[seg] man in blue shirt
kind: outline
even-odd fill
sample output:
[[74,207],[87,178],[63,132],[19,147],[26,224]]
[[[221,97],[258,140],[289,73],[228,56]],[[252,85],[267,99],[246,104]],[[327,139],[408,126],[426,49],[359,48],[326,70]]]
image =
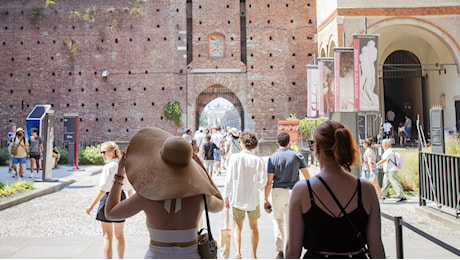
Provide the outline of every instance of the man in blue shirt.
[[[306,179],[310,178],[310,174],[307,168],[307,165],[304,158],[301,154],[294,151],[289,148],[290,138],[289,134],[284,132],[278,133],[277,141],[279,148],[269,157],[268,162],[267,173],[268,181],[265,188],[265,199],[264,203],[265,211],[269,214],[273,208],[274,228],[276,249],[278,253],[277,258],[284,258],[284,253],[286,232],[288,225],[289,200],[292,189],[296,183],[300,180],[299,175],[299,169],[305,178]],[[272,195],[272,204],[267,200],[271,191]]]

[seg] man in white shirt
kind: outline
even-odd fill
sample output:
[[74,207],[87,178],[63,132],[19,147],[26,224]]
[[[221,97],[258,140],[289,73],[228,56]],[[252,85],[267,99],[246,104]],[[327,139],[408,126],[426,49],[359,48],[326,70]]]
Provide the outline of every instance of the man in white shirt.
[[217,128],[213,129],[213,132],[211,136],[211,140],[217,147],[218,148],[214,150],[214,173],[215,171],[217,175],[220,175],[221,159],[222,144],[223,138],[224,137],[221,131],[221,128],[219,127],[215,127]]
[[254,154],[252,150],[257,147],[258,141],[254,133],[250,131],[244,131],[240,136],[240,142],[241,152],[233,154],[229,160],[225,186],[224,190],[225,208],[232,207],[234,224],[234,230],[233,235],[236,254],[235,259],[241,259],[241,234],[242,226],[245,216],[247,211],[251,233],[251,237],[252,253],[251,258],[257,258],[256,252],[257,250],[259,235],[257,223],[257,219],[260,218],[260,196],[259,192],[265,187],[267,180],[267,175],[265,171],[265,164],[262,158]]
[[384,199],[388,194],[391,183],[391,185],[397,194],[398,198],[399,198],[398,202],[405,201],[406,199],[405,194],[404,196],[403,188],[398,177],[398,168],[396,165],[396,156],[394,151],[390,148],[391,144],[389,139],[384,139],[382,142],[382,146],[385,152],[383,153],[380,161],[375,164],[378,165],[383,165],[384,176],[383,180],[382,189],[382,195]]
[[205,142],[205,136],[204,129],[203,127],[199,127],[198,131],[195,132],[195,138],[198,151],[198,154],[197,154],[200,159],[203,160],[203,156],[204,154],[202,152],[203,146]]

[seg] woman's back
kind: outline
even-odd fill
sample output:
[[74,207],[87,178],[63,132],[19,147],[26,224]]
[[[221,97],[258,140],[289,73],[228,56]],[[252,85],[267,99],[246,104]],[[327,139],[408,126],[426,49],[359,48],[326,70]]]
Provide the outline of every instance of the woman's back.
[[201,219],[201,216],[204,209],[203,196],[201,195],[191,197],[174,199],[170,200],[160,201],[146,200],[144,207],[144,211],[147,217],[147,226],[165,230],[173,230],[188,229],[197,227]]
[[[316,187],[316,191],[311,186],[310,180],[307,180],[310,202],[310,209],[303,214],[304,224],[304,239],[303,246],[309,250],[310,256],[317,258],[316,252],[338,252],[342,253],[349,252],[360,252],[362,248],[361,241],[357,238],[356,234],[348,220],[341,212],[335,201],[329,192],[324,193],[323,189],[330,186],[325,181]],[[360,180],[355,178],[354,183],[346,185],[354,189],[353,193],[349,196],[340,196],[338,197],[348,199],[340,203],[353,223],[356,223],[356,227],[365,237],[367,224],[369,215],[364,209],[362,201],[362,189]],[[329,202],[332,197],[333,203]],[[332,191],[335,197],[336,192]],[[321,193],[322,195],[316,194]]]

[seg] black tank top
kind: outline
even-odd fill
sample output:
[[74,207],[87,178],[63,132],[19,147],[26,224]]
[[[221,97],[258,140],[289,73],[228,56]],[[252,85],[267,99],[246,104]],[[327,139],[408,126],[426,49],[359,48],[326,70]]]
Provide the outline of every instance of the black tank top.
[[[323,251],[341,253],[359,251],[363,247],[351,225],[344,216],[334,217],[325,212],[315,204],[315,197],[324,205],[316,194],[312,190],[309,180],[307,180],[311,202],[311,207],[307,212],[303,214],[304,226],[304,230],[303,247],[308,251],[303,258],[318,258],[317,252]],[[350,200],[344,207],[345,210],[354,197],[358,194],[358,205],[356,209],[351,212],[347,213],[350,218],[362,235],[366,242],[366,230],[369,216],[364,209],[361,199],[361,184],[358,178],[357,188]]]

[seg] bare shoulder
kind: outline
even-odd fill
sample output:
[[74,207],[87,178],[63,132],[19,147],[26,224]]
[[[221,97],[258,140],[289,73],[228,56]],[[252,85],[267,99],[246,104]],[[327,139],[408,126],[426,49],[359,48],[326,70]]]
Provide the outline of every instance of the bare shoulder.
[[362,188],[362,192],[365,194],[369,192],[370,194],[370,192],[375,193],[375,189],[373,185],[368,179],[364,178],[360,178]]
[[307,193],[308,195],[308,186],[307,181],[303,180],[302,180],[298,182],[294,185],[292,192],[292,195],[290,196],[295,196],[304,197]]

